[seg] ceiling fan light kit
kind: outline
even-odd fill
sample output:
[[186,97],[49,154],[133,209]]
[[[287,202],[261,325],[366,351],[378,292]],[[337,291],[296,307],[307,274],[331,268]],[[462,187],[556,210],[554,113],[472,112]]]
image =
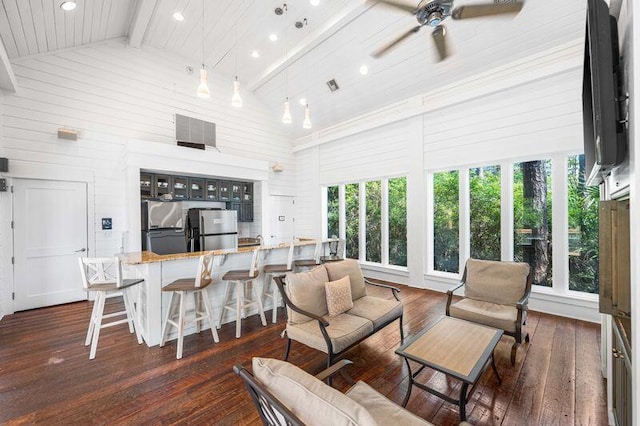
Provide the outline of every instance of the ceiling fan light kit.
[[492,3],[469,5],[461,6],[454,8],[454,0],[422,0],[415,8],[395,0],[368,0],[369,3],[377,3],[415,15],[419,25],[402,34],[394,40],[376,51],[372,55],[375,59],[384,55],[410,36],[419,31],[424,25],[433,28],[432,35],[438,53],[439,61],[448,58],[448,51],[446,39],[446,29],[441,23],[449,16],[455,20],[507,14],[515,14],[520,13],[525,1],[511,0],[496,0]]

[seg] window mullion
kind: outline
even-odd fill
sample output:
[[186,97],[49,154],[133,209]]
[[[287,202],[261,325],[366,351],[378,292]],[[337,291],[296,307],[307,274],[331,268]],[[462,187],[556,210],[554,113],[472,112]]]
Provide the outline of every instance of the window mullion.
[[501,259],[504,261],[513,261],[514,257],[513,225],[514,219],[513,210],[513,163],[503,163],[501,166]]
[[366,184],[363,180],[358,186],[359,190],[359,231],[359,261],[366,261]]
[[469,185],[470,181],[469,174],[469,168],[459,170],[459,256],[459,274],[462,275],[465,267],[466,261],[470,256],[470,192]]
[[346,206],[345,185],[342,183],[339,187],[339,238],[346,241]]
[[553,273],[553,289],[562,292],[567,292],[569,288],[569,276],[568,255],[569,251],[568,236],[568,190],[567,167],[567,155],[553,157],[552,170],[553,181],[552,184],[552,200],[553,204],[552,215],[552,236],[553,246],[552,251]]
[[389,264],[389,193],[388,195],[389,188],[388,179],[382,179],[381,182],[381,262],[384,266]]

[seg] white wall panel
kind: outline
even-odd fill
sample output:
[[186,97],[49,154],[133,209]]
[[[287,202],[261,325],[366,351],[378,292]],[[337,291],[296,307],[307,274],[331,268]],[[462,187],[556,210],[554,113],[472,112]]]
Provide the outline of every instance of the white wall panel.
[[321,195],[318,177],[320,167],[318,159],[318,147],[296,153],[295,157],[296,165],[296,178],[297,188],[296,197],[295,235],[306,237],[321,237]]
[[[20,165],[23,172],[43,166],[55,176],[49,178],[64,179],[80,169],[90,176],[94,196],[89,200],[95,213],[91,218],[97,231],[90,236],[96,251],[90,255],[111,255],[120,251],[123,233],[127,233],[126,161],[128,141],[135,139],[174,145],[174,114],[178,113],[214,122],[217,126],[217,146],[222,153],[244,158],[264,161],[266,165],[278,163],[285,167],[282,173],[268,172],[268,193],[295,196],[296,188],[293,143],[277,116],[249,93],[243,93],[244,108],[231,108],[232,80],[214,73],[210,76],[211,99],[203,100],[195,96],[198,80],[197,73],[188,74],[184,59],[147,47],[140,49],[126,48],[124,40],[112,40],[101,44],[80,47],[70,50],[14,60],[13,65],[20,87],[16,94],[3,94],[0,115],[1,155]],[[0,193],[0,244],[3,266],[11,255],[9,238],[1,224],[8,219],[3,214],[10,211],[10,194]],[[5,306],[13,285],[2,268],[0,275],[0,306]],[[56,130],[62,126],[78,130],[78,141],[58,140]],[[242,225],[241,230],[251,235],[258,233],[261,205],[256,202],[256,223]],[[190,172],[190,162],[184,159],[172,159],[172,170]],[[113,231],[102,231],[99,226],[101,217],[112,217]],[[219,175],[212,165],[211,176]]]

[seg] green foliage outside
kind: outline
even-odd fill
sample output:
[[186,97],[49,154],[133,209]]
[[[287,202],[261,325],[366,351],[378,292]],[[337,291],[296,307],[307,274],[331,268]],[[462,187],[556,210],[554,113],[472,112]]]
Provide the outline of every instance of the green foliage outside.
[[586,187],[585,182],[585,176],[584,155],[570,157],[568,161],[568,212],[569,240],[569,289],[573,290],[591,293],[598,293],[599,289],[598,280],[598,252],[599,248],[598,227],[598,211],[599,187]]
[[359,183],[345,184],[345,213],[346,235],[346,255],[348,258],[359,259]]
[[470,169],[469,183],[470,187],[470,253],[472,258],[490,260],[501,260],[501,242],[500,237],[501,233],[500,210],[501,187],[500,166],[487,167]]
[[439,271],[457,273],[459,272],[459,174],[457,170],[448,172],[434,173],[433,178],[434,218],[434,270]]
[[381,181],[369,181],[365,183],[365,189],[366,195],[365,199],[366,205],[366,260],[372,262],[381,263],[381,257]]
[[327,202],[328,206],[327,213],[327,236],[330,237],[334,236],[339,236],[339,186],[331,186],[327,188]]
[[399,178],[389,179],[388,183],[389,233],[389,264],[400,266],[407,266],[407,196],[407,180],[405,176]]

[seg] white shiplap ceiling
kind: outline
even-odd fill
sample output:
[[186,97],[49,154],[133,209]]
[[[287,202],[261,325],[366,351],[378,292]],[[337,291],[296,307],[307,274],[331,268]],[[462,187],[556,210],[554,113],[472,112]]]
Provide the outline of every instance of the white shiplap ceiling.
[[[365,0],[320,0],[319,6],[312,6],[308,0],[288,0],[288,11],[279,17],[273,10],[282,6],[282,1],[248,0],[204,0],[205,65],[231,78],[237,74],[245,90],[253,90],[274,113],[274,120],[279,116],[285,96],[291,97],[294,124],[290,125],[292,137],[301,137],[317,129],[331,126],[386,105],[551,48],[557,45],[583,37],[586,1],[582,0],[528,0],[520,14],[515,17],[497,17],[461,21],[445,20],[452,56],[438,63],[428,28],[414,35],[383,58],[375,60],[369,56],[375,49],[417,24],[413,16]],[[153,7],[142,37],[142,43],[183,56],[187,65],[198,66],[202,61],[202,0],[79,0],[75,11],[65,13],[58,7],[62,0],[1,0],[0,19],[0,36],[10,59],[129,35],[138,7]],[[312,110],[313,130],[301,129],[303,109],[297,102],[300,97],[306,97]],[[335,78],[340,86],[339,92],[331,93],[325,84]],[[456,5],[483,3],[488,0],[457,0]],[[176,22],[171,15],[176,11],[182,12],[186,20]],[[359,72],[360,65],[367,65],[370,73],[363,77]],[[308,24],[298,30],[294,24],[306,18]],[[273,43],[267,36],[272,33],[278,34],[279,40]],[[260,58],[254,59],[249,55],[252,50],[260,51]]]

